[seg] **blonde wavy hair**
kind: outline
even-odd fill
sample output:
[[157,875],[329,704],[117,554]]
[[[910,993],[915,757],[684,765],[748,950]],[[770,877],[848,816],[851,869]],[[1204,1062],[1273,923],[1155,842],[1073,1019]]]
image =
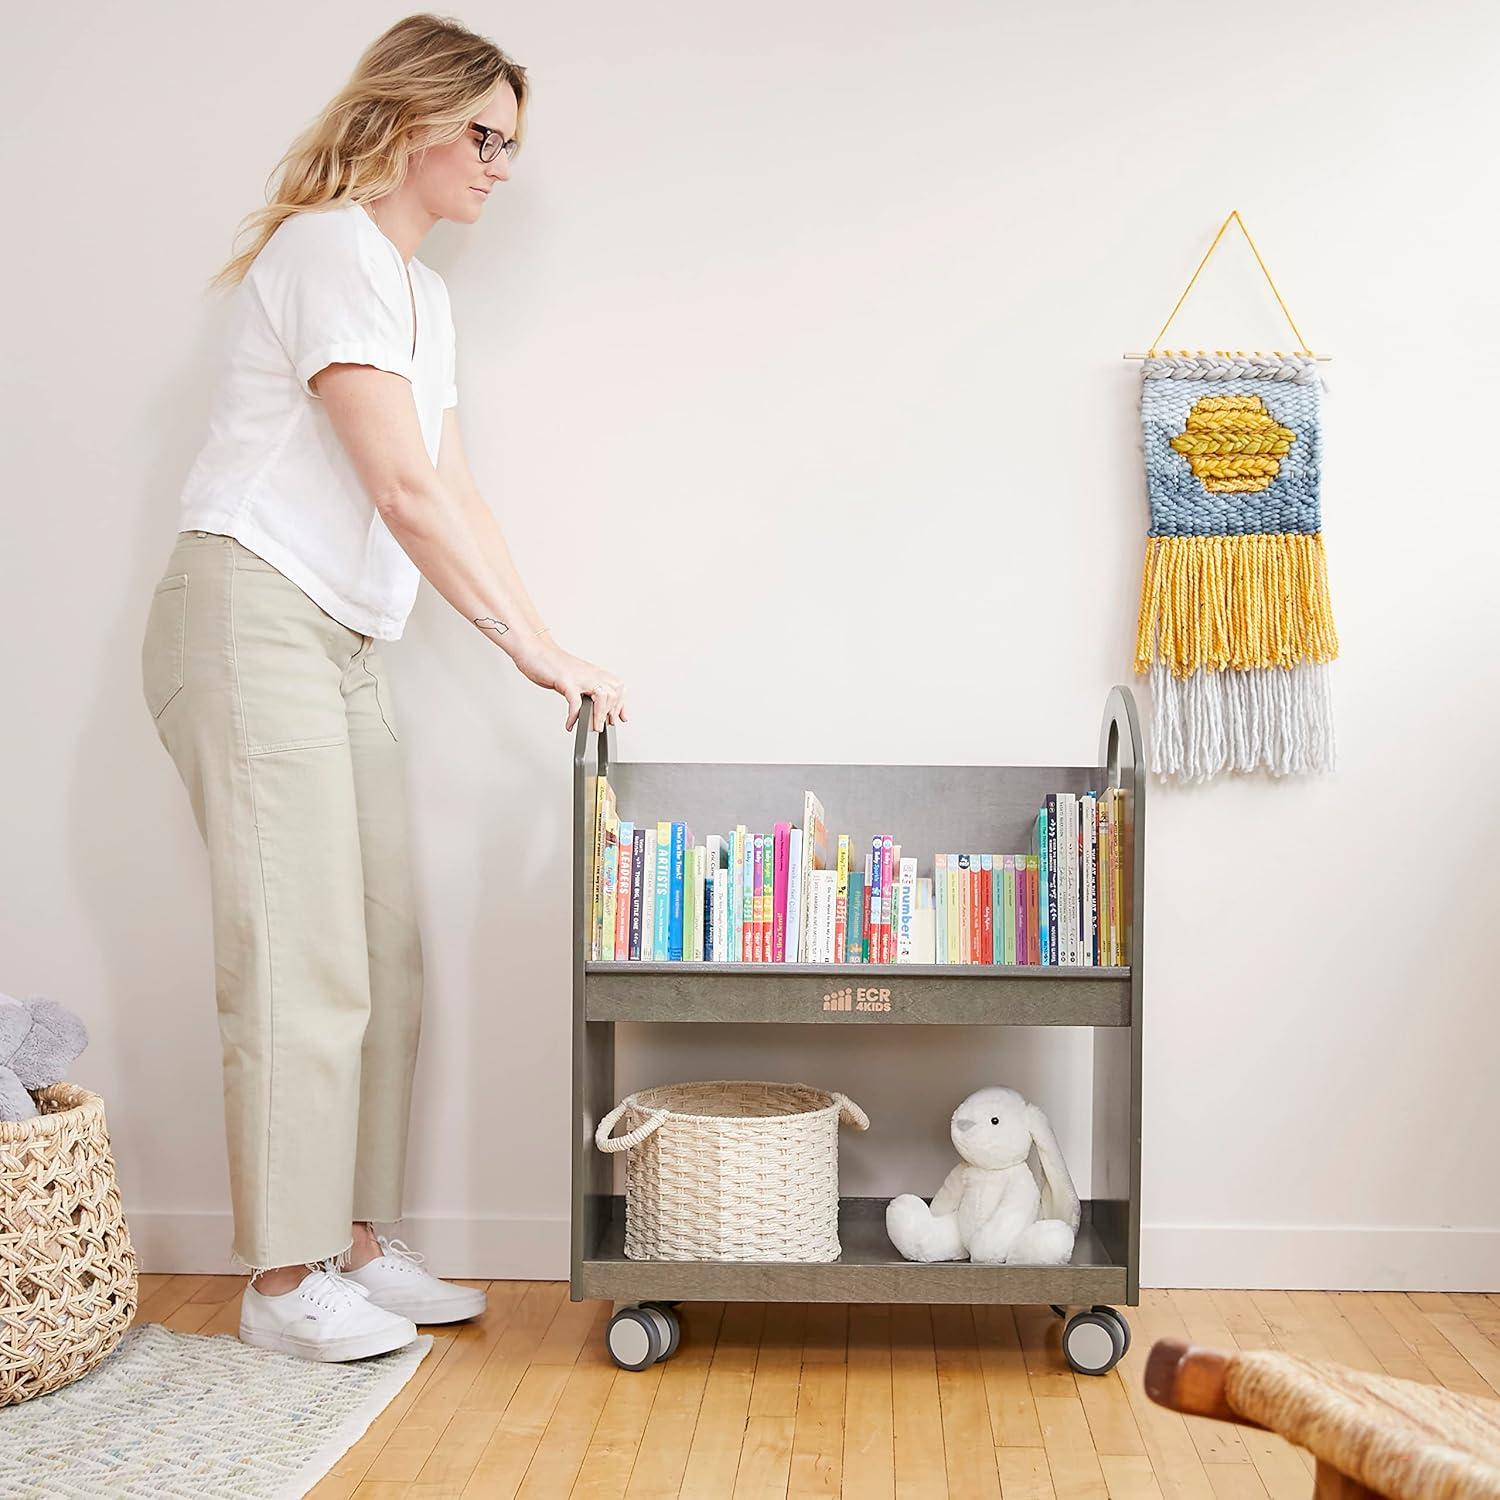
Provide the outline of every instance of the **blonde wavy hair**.
[[295,213],[320,208],[336,200],[362,202],[380,197],[402,185],[410,152],[451,143],[466,131],[474,113],[503,81],[514,91],[518,106],[516,138],[522,140],[529,89],[525,70],[490,41],[449,18],[419,12],[392,24],[361,56],[347,84],[295,140],[272,173],[267,205],[248,214],[233,238],[251,232],[252,242],[208,281],[209,289],[235,287],[278,226]]

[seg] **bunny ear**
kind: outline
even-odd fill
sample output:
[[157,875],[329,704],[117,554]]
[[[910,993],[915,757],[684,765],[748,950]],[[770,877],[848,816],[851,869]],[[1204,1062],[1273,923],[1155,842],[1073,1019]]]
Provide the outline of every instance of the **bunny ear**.
[[1041,1165],[1044,1180],[1041,1195],[1040,1217],[1062,1219],[1076,1232],[1081,1218],[1081,1205],[1065,1161],[1059,1148],[1052,1128],[1044,1112],[1033,1103],[1026,1106],[1027,1122]]

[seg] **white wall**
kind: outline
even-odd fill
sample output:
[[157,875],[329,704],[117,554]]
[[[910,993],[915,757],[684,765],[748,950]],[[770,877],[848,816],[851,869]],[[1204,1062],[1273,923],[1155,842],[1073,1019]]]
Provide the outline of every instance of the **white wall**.
[[[540,5],[467,14],[533,71],[532,140],[478,227],[439,225],[419,252],[447,277],[456,310],[464,439],[534,595],[563,643],[626,676],[633,713],[621,741],[632,758],[1066,763],[1092,759],[1107,687],[1129,679],[1145,517],[1134,366],[1225,212],[1240,208],[1310,341],[1327,353],[1325,528],[1342,659],[1334,670],[1341,764],[1329,778],[1151,790],[1142,1280],[1157,1285],[1500,1288],[1497,1122],[1495,552],[1496,129],[1500,12],[1481,4],[1263,3],[1255,13],[1193,5]],[[284,148],[400,6],[264,4],[252,14],[169,4],[13,14],[6,142],[7,502],[0,510],[0,625],[5,643],[0,989],[52,995],[84,1014],[93,1035],[76,1077],[105,1096],[131,1224],[147,1270],[228,1270],[229,1220],[205,857],[184,795],[139,699],[138,646],[150,591],[173,538],[177,492],[203,433],[222,304],[201,293]],[[407,750],[429,976],[405,1233],[447,1275],[567,1276],[569,742],[563,712],[426,588],[391,661]],[[1045,1103],[1076,1161],[1087,1137],[1086,1033],[952,1035],[900,1056],[900,1033],[662,1035],[622,1030],[619,1090],[678,1076],[796,1076],[849,1090],[885,1129],[845,1140],[845,1191],[934,1190],[947,1165],[946,1114],[971,1085],[1016,1081]],[[1226,239],[1169,342],[1286,349],[1291,339],[1242,242]],[[879,672],[837,645],[869,611],[869,578],[883,577],[890,612]],[[748,586],[774,601],[802,577],[809,548],[821,563],[798,611],[766,610],[752,655],[740,633]],[[1022,674],[978,642],[1004,600],[1043,670]]]

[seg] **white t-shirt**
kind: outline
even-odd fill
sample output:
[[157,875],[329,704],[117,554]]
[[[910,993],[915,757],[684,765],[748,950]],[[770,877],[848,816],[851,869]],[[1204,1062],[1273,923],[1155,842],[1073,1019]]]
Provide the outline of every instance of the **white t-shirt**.
[[225,358],[210,411],[209,432],[180,492],[179,527],[231,534],[294,582],[324,611],[356,632],[385,640],[399,639],[415,598],[421,574],[390,532],[366,491],[308,380],[330,363],[367,363],[410,380],[425,447],[436,465],[444,409],[457,404],[454,331],[448,292],[442,277],[415,257],[403,264],[400,252],[359,203],[345,202],[326,209],[297,212],[277,227],[235,290]]

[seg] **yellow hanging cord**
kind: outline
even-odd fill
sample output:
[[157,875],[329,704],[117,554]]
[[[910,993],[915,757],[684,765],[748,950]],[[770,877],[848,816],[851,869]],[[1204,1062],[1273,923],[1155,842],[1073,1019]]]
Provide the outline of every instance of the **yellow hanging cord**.
[[1291,315],[1238,211],[1234,209],[1226,218],[1166,321],[1147,351],[1150,356],[1156,356],[1158,346],[1186,299],[1202,270],[1213,253],[1231,221],[1238,223],[1300,346],[1298,353],[1311,356],[1312,352]]

